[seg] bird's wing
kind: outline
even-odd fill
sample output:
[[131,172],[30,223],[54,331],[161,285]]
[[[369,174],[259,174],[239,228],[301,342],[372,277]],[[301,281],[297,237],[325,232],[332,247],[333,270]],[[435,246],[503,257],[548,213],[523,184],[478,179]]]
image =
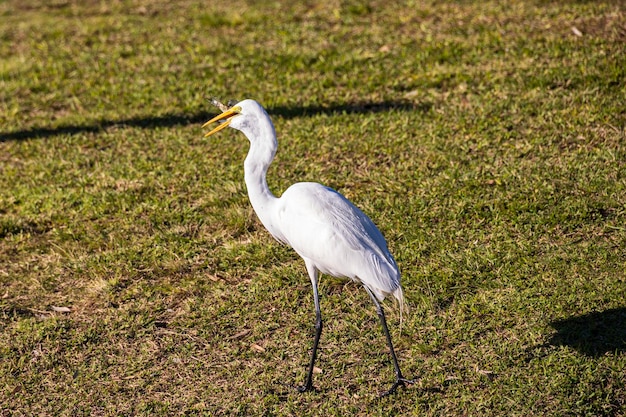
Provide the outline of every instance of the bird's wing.
[[378,281],[375,286],[386,292],[393,292],[399,285],[399,276],[395,261],[389,252],[384,237],[368,216],[335,190],[316,183],[299,183],[293,185],[282,195],[277,212],[277,222],[287,243],[303,257],[312,260],[322,272],[337,276],[343,276],[363,280]]

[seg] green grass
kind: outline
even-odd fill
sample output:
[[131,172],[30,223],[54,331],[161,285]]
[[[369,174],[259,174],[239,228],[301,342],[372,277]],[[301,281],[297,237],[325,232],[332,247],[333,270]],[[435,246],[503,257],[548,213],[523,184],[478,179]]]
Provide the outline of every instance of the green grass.
[[[0,414],[6,416],[57,415],[229,415],[626,416],[626,9],[614,1],[412,2],[247,2],[48,2],[0,1]],[[400,266],[411,311],[399,332],[399,315],[388,301],[389,319],[403,372],[417,383],[387,399],[376,398],[393,381],[393,372],[376,314],[366,293],[356,285],[325,277],[321,281],[323,329],[314,393],[299,394],[286,386],[303,382],[312,341],[314,313],[310,285],[302,261],[263,230],[247,201],[242,164],[248,145],[243,135],[231,130],[203,140],[200,125],[217,112],[207,101],[212,95],[224,100],[255,98],[267,107],[279,133],[280,149],[269,173],[270,186],[278,195],[295,181],[318,181],[338,189],[368,213],[382,230]]]

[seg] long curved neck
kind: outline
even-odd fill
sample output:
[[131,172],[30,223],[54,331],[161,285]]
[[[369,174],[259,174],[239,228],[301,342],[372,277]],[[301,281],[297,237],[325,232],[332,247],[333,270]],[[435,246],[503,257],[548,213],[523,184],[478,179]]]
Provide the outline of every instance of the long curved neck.
[[266,176],[268,168],[274,157],[275,151],[257,142],[251,142],[251,146],[244,163],[244,168],[245,180],[250,200],[257,214],[274,201],[276,198],[271,191],[267,183]]
[[268,168],[274,158],[277,147],[277,142],[274,128],[268,117],[264,122],[257,125],[253,132],[244,132],[250,141],[250,148],[244,163],[244,167],[245,181],[247,188],[250,201],[258,217],[271,234],[278,238],[280,234],[273,216],[273,210],[278,199],[271,191],[267,183],[266,176]]

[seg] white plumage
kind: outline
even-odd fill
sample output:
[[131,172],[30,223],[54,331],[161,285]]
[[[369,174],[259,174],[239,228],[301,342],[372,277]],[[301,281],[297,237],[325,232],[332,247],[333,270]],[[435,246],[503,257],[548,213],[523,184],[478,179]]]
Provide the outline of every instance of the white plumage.
[[398,268],[394,259],[388,250],[384,237],[369,218],[342,195],[332,189],[317,183],[295,183],[278,200],[276,214],[282,238],[302,257],[312,263],[320,272],[337,277],[345,277],[360,282],[369,287],[381,302],[387,295],[394,294],[401,303],[403,299]]
[[338,192],[321,184],[310,182],[297,183],[288,188],[279,199],[274,196],[267,185],[266,172],[274,157],[278,146],[274,127],[266,111],[255,100],[244,100],[208,122],[203,126],[221,120],[225,121],[206,135],[211,135],[228,126],[243,132],[250,142],[250,148],[244,163],[245,180],[251,204],[264,226],[277,240],[290,246],[303,258],[312,283],[316,313],[316,331],[307,380],[299,391],[312,389],[312,374],[322,325],[318,291],[318,272],[338,277],[345,277],[363,284],[376,306],[390,349],[396,373],[396,382],[385,394],[393,393],[398,386],[413,382],[403,378],[399,368],[384,315],[379,302],[389,295],[394,295],[403,310],[404,300],[397,264],[388,249],[384,237],[369,217]]

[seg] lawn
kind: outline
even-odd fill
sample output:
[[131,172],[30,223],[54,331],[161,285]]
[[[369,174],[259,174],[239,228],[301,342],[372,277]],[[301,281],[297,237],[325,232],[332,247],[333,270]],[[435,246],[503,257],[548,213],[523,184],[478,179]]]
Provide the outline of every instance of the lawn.
[[[0,416],[240,415],[481,416],[626,416],[626,5],[615,1],[439,1],[219,2],[142,0],[107,2],[4,0],[0,10]],[[366,292],[353,283],[323,276],[319,287],[324,322],[313,392],[300,394],[291,387],[303,383],[313,336],[314,312],[311,287],[301,258],[271,238],[257,219],[247,199],[242,169],[249,142],[232,128],[205,139],[201,124],[219,112],[208,101],[213,95],[223,101],[254,98],[268,109],[278,132],[279,149],[267,182],[277,196],[296,181],[318,181],[339,190],[368,214],[381,229],[399,265],[410,312],[402,318],[391,299],[384,303],[403,373],[416,383],[382,399],[377,396],[393,382],[393,370],[376,312]]]

